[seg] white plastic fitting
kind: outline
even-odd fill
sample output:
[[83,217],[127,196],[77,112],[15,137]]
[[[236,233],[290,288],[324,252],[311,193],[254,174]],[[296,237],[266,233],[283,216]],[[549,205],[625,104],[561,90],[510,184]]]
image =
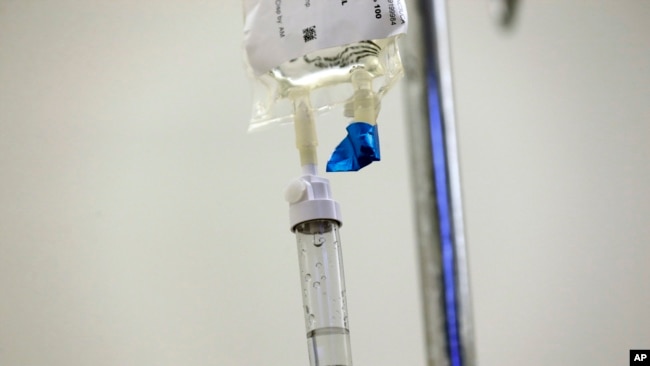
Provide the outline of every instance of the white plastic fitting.
[[372,75],[364,69],[355,69],[351,75],[351,82],[354,90],[354,94],[345,107],[344,115],[353,118],[353,122],[365,122],[375,126],[379,110],[380,104],[379,99],[373,90]]
[[322,219],[329,219],[337,221],[341,227],[342,223],[339,204],[333,199],[328,179],[314,175],[305,175],[290,183],[285,191],[285,198],[290,204],[289,214],[290,220],[290,230],[293,232],[298,224],[308,221]]
[[317,164],[317,150],[318,142],[314,117],[309,98],[309,93],[304,90],[297,90],[291,94],[294,106],[294,124],[296,144],[300,156],[301,166]]

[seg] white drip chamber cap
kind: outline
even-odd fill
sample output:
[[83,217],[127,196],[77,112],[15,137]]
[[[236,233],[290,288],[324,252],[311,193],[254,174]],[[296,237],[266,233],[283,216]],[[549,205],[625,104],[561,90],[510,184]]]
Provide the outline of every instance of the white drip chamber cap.
[[331,191],[328,179],[319,176],[311,175],[305,175],[291,182],[285,190],[285,198],[290,205],[289,211],[290,221],[290,230],[293,231],[298,224],[312,220],[327,219],[337,221],[341,226],[342,222],[339,205],[332,197]]

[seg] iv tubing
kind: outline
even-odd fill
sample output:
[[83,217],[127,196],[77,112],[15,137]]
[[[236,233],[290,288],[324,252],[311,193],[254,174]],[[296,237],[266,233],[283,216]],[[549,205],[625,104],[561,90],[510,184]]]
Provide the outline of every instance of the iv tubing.
[[350,339],[347,312],[347,304],[340,241],[338,231],[341,224],[341,217],[338,203],[333,199],[327,178],[317,176],[317,137],[315,123],[308,92],[301,89],[291,94],[294,106],[294,122],[296,138],[296,146],[299,152],[303,175],[288,186],[284,196],[289,203],[290,227],[297,239],[306,335],[311,366],[352,366]]
[[312,110],[308,92],[304,91],[292,92],[292,96],[294,107],[294,123],[296,142],[296,146],[299,152],[301,165],[303,169],[303,174],[307,174],[316,175],[317,157],[317,149],[318,143],[316,131],[314,115]]

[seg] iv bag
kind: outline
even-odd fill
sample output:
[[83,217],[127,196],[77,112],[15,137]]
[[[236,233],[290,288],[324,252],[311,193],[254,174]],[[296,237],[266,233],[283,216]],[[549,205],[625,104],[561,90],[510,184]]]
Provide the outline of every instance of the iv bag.
[[402,75],[403,69],[396,39],[407,30],[407,15],[404,0],[244,0],[245,23],[244,28],[245,62],[254,86],[252,118],[249,123],[249,131],[292,121],[294,110],[290,96],[297,91],[308,92],[312,107],[315,112],[324,112],[336,107],[345,107],[346,115],[351,117],[350,106],[354,91],[351,78],[352,71],[363,69],[370,75],[372,88],[378,102]]

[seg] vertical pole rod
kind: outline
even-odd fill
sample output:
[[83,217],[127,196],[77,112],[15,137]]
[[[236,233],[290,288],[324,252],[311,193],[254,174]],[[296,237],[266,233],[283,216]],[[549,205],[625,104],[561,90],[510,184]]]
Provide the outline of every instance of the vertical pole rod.
[[464,232],[460,179],[457,150],[450,48],[448,34],[446,0],[412,0],[411,5],[411,27],[405,41],[406,92],[409,120],[413,189],[415,193],[416,223],[420,264],[428,366],[476,366],[474,347],[473,329]]

